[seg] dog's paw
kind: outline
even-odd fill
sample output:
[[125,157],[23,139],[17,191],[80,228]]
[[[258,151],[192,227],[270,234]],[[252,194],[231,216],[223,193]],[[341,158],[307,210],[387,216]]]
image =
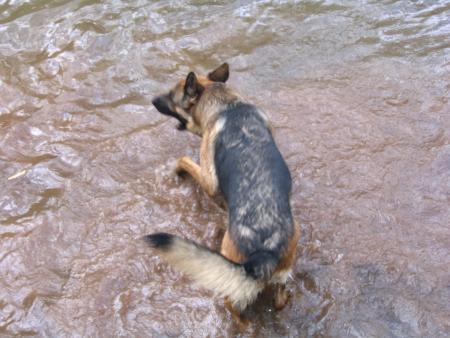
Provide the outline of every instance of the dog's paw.
[[181,178],[185,178],[187,174],[187,172],[186,170],[182,168],[181,162],[183,161],[183,157],[178,159],[174,170],[175,175]]
[[277,311],[279,311],[283,309],[288,303],[290,299],[292,296],[291,292],[290,292],[283,287],[276,290],[274,301],[274,306]]
[[183,179],[186,178],[187,174],[187,172],[186,171],[182,169],[177,167],[178,168],[175,168],[174,172],[176,176]]

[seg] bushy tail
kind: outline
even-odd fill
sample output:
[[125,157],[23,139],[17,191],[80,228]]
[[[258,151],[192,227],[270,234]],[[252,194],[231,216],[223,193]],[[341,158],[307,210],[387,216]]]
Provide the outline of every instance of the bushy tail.
[[143,238],[150,246],[158,250],[161,255],[171,264],[188,275],[201,285],[213,291],[218,295],[229,299],[237,310],[243,310],[250,303],[254,301],[264,285],[263,281],[269,279],[276,267],[277,261],[271,253],[266,251],[256,253],[250,256],[248,260],[242,265],[230,261],[226,258],[218,253],[210,250],[195,243],[166,233],[158,233],[156,234],[148,235]]

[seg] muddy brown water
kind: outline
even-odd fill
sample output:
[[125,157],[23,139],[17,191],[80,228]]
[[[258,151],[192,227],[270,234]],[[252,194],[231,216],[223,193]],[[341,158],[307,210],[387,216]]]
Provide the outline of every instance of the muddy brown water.
[[[351,0],[267,1],[50,1],[0,1],[0,336],[79,337],[230,337],[238,335],[253,337],[450,337],[450,2],[446,0],[399,1]],[[239,332],[220,300],[173,269],[139,242],[139,236],[159,230],[181,235],[217,249],[217,229],[226,222],[226,213],[210,200],[191,179],[181,180],[172,174],[176,158],[187,155],[198,158],[199,138],[175,129],[176,121],[157,114],[149,100],[192,69],[203,73],[224,61],[231,63],[230,84],[267,113],[273,121],[276,139],[293,176],[292,208],[302,231],[298,261],[289,284],[293,299],[282,312],[274,312],[264,297],[252,310],[253,321],[245,333]]]

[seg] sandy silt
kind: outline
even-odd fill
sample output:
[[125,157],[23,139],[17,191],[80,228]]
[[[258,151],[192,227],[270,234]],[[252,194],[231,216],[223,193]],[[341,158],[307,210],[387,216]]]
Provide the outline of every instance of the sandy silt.
[[172,116],[180,121],[178,129],[186,129],[202,137],[200,152],[200,166],[187,156],[177,160],[177,173],[187,173],[192,176],[209,196],[214,197],[220,193],[225,199],[229,215],[229,222],[221,244],[220,253],[193,242],[167,233],[157,233],[145,236],[145,241],[170,263],[200,284],[226,299],[226,305],[236,319],[242,319],[241,315],[248,305],[254,302],[260,292],[270,284],[274,290],[274,302],[277,309],[282,309],[290,298],[285,286],[296,259],[297,244],[300,237],[300,230],[293,220],[290,203],[291,177],[287,166],[275,143],[268,118],[263,112],[245,100],[226,84],[229,76],[229,66],[225,63],[206,76],[198,76],[191,71],[185,79],[180,80],[168,93],[154,98],[153,105],[163,114]]

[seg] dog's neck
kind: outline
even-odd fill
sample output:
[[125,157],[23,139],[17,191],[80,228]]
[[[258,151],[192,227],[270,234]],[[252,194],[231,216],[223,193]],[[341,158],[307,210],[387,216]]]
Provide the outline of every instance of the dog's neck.
[[207,86],[203,92],[198,102],[195,106],[192,115],[193,121],[192,121],[190,130],[198,134],[200,132],[201,134],[210,127],[210,124],[216,121],[220,112],[225,109],[230,105],[243,100],[233,89],[232,89],[223,83],[216,82]]

